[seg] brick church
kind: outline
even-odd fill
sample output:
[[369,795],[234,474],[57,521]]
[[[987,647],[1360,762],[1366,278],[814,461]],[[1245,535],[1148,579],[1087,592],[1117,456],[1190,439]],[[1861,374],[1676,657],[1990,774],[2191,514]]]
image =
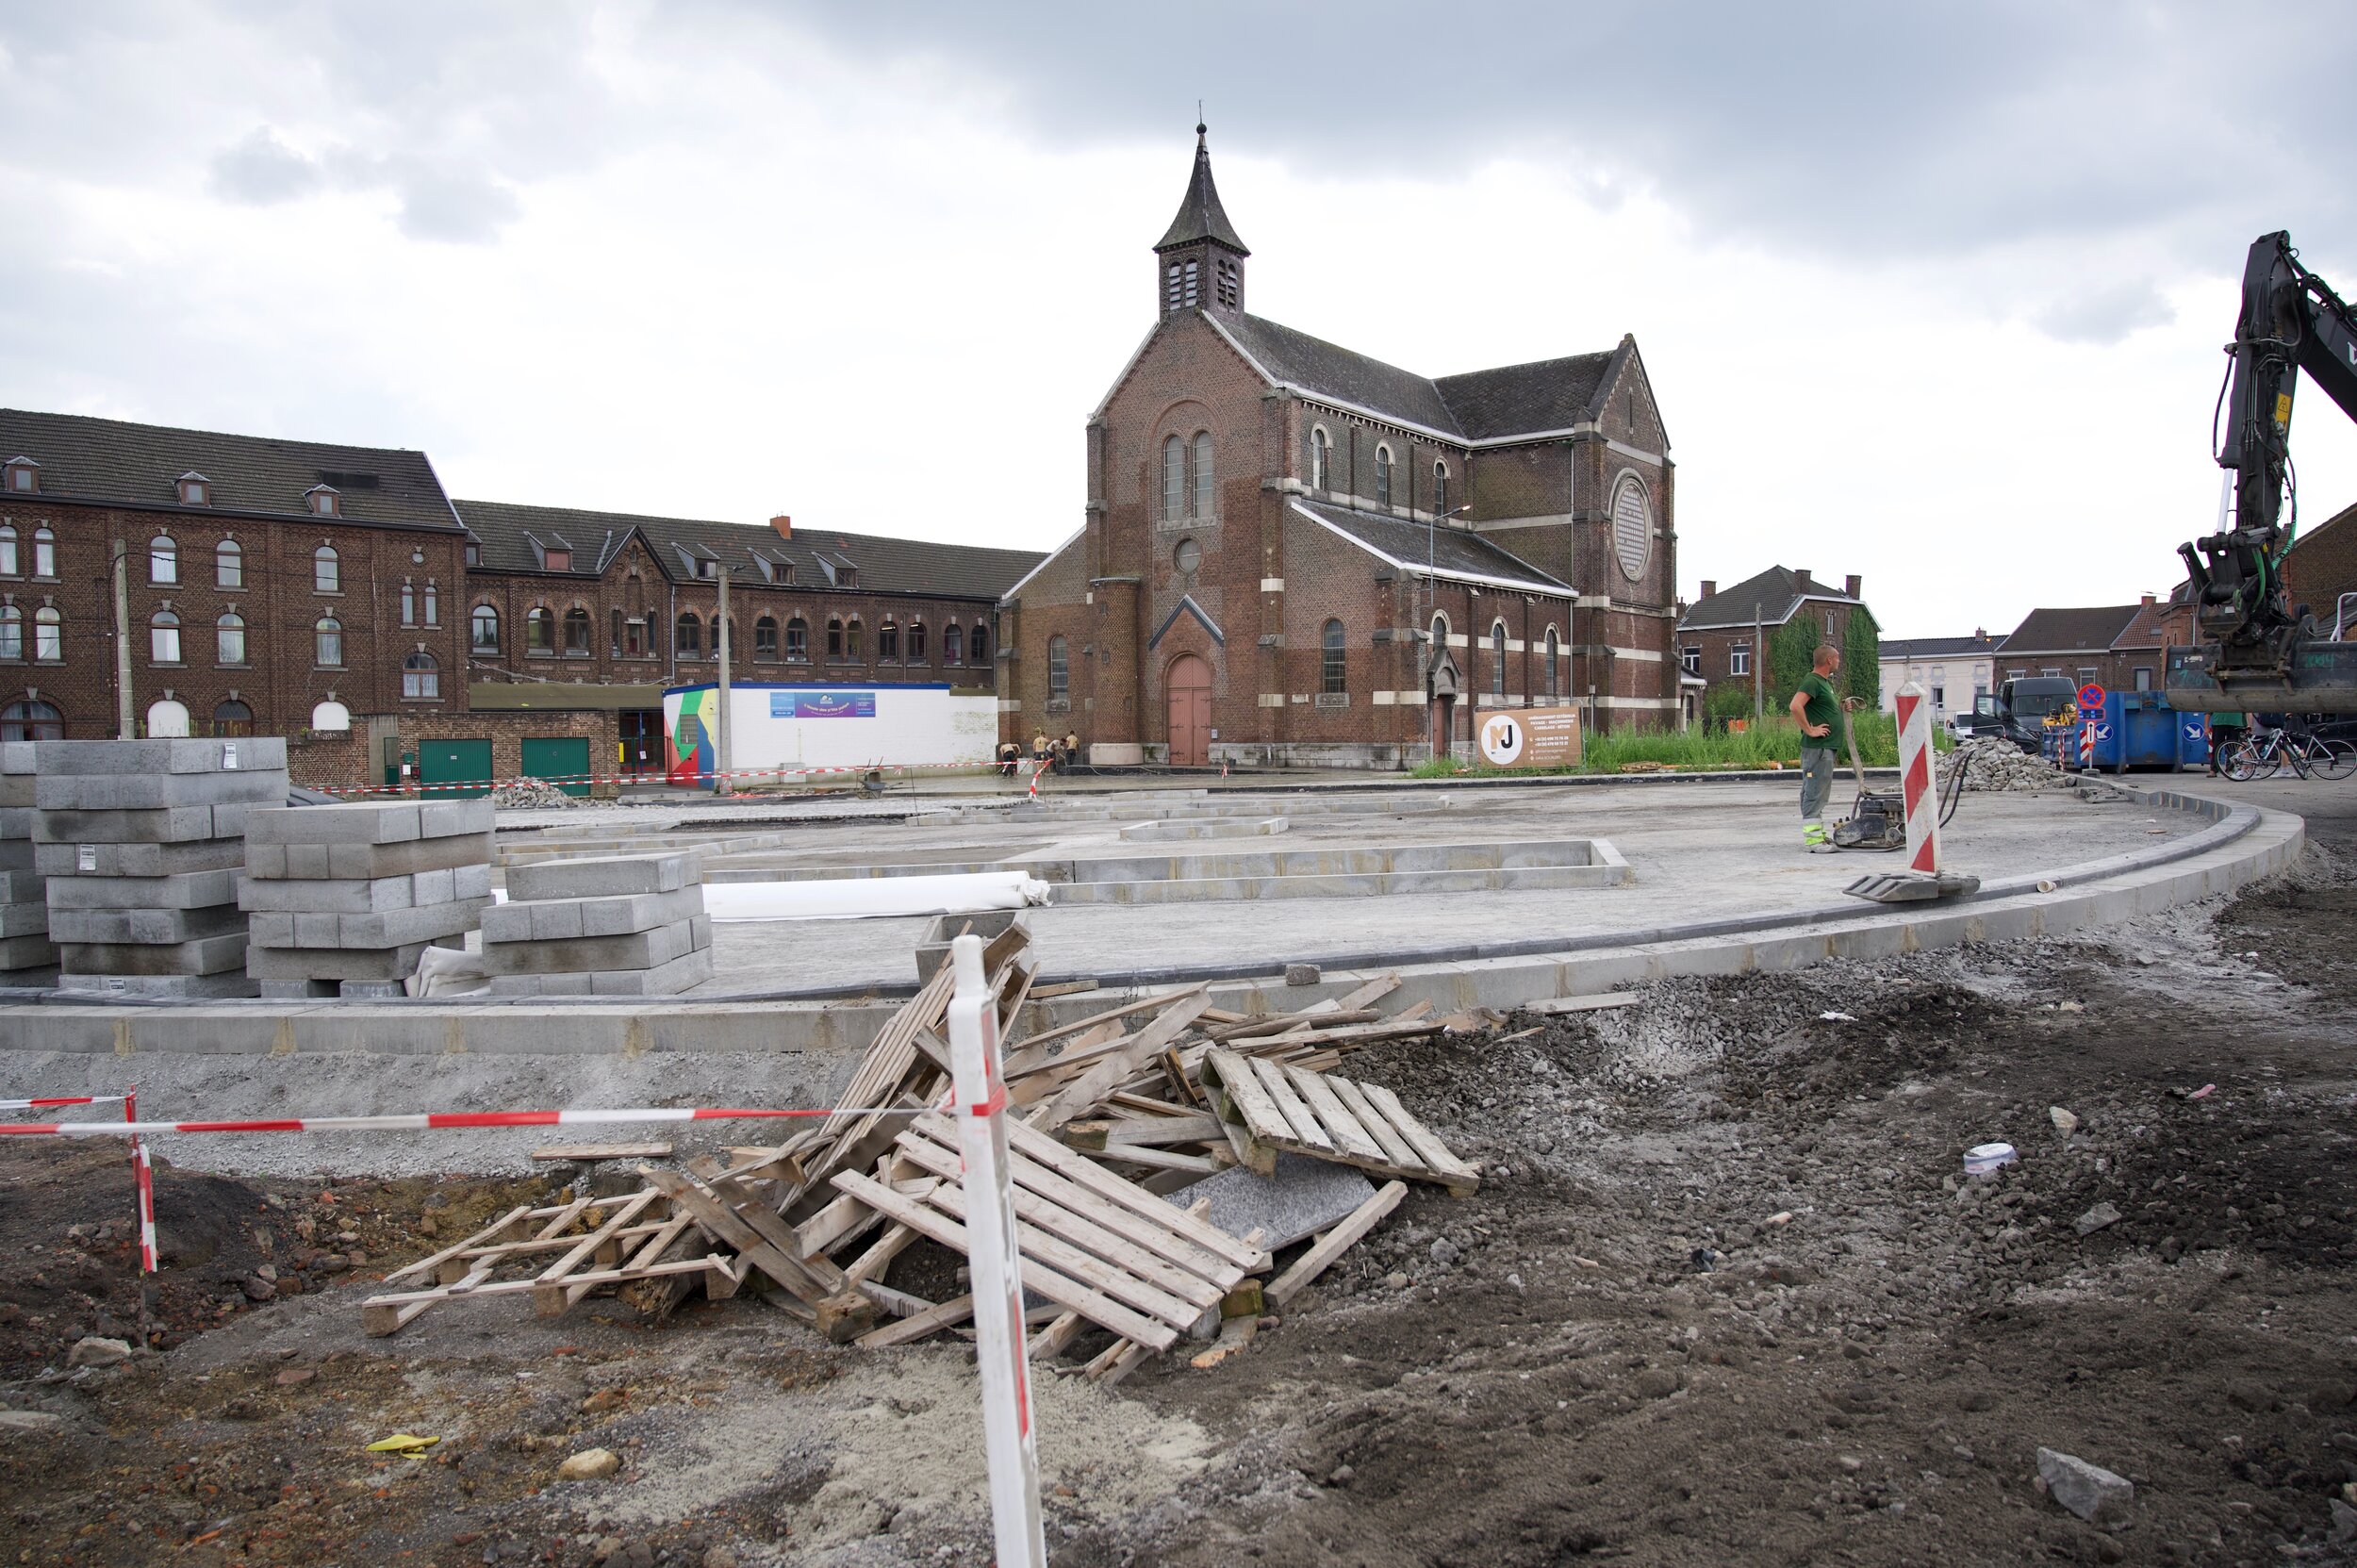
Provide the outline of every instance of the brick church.
[[1610,350],[1428,379],[1247,313],[1247,248],[1221,206],[1202,128],[1179,213],[1154,249],[1158,321],[1086,423],[1086,514],[1082,529],[1009,590],[1000,604],[1002,730],[1011,736],[1077,732],[1096,761],[1406,767],[1443,749],[1464,756],[1482,709],[1577,705],[1591,730],[1678,723],[1673,468],[1655,396],[1632,337]]

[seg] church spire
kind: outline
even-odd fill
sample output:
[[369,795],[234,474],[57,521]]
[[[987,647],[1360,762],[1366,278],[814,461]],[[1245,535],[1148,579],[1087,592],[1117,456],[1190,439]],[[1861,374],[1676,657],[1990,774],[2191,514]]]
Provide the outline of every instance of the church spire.
[[1211,173],[1206,125],[1199,121],[1195,128],[1198,140],[1190,182],[1178,213],[1156,247],[1161,313],[1166,317],[1187,309],[1204,307],[1241,312],[1243,305],[1243,259],[1250,254],[1223,209]]

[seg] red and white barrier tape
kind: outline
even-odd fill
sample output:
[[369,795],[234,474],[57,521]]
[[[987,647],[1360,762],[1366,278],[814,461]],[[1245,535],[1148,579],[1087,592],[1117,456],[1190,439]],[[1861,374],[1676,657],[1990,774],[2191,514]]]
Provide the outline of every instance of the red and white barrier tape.
[[128,1095],[0,1099],[0,1110],[15,1110],[43,1108],[67,1105],[129,1102],[133,1097]]
[[371,1116],[319,1117],[241,1121],[0,1123],[0,1136],[94,1136],[175,1134],[359,1131],[389,1131],[681,1122],[704,1120],[808,1118],[856,1115],[922,1114],[925,1110],[904,1107],[879,1108],[842,1107],[774,1109],[733,1108],[651,1108],[409,1114]]

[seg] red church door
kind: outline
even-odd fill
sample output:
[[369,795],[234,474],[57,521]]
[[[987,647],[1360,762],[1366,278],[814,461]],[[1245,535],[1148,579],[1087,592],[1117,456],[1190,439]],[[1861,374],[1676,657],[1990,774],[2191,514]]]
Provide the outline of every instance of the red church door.
[[1211,734],[1211,671],[1207,662],[1194,655],[1183,655],[1170,666],[1166,679],[1170,766],[1207,767]]

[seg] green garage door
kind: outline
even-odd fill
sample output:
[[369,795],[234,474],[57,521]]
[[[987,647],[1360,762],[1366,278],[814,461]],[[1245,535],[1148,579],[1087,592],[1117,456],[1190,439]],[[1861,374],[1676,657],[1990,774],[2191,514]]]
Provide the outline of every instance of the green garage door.
[[492,777],[492,743],[489,739],[421,740],[418,748],[420,780],[424,797],[435,799],[471,798],[488,793]]
[[560,786],[568,795],[585,797],[589,794],[590,741],[585,737],[527,737],[521,741],[521,769],[523,776],[547,781],[566,780]]

